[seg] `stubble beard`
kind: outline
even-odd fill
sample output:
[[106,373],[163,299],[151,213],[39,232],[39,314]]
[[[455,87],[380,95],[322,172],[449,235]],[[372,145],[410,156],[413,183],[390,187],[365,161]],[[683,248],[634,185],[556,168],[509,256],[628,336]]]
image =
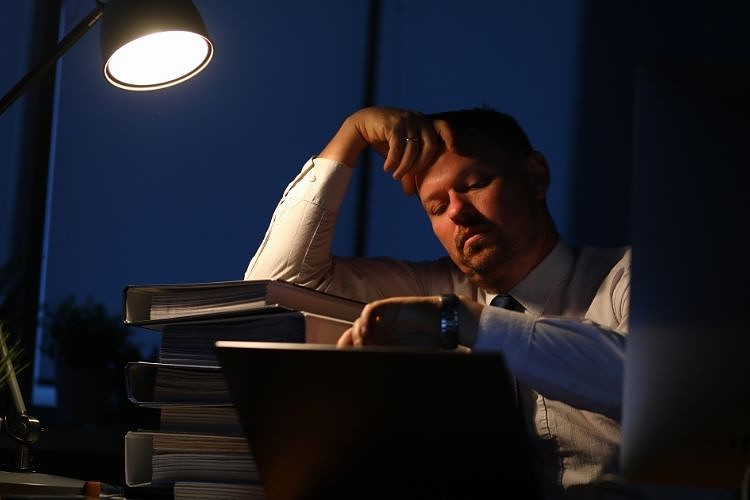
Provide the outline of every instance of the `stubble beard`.
[[500,269],[506,267],[516,254],[516,244],[506,238],[501,236],[497,236],[494,241],[483,240],[473,244],[466,248],[460,251],[460,255],[461,261],[465,267],[469,269],[472,274],[483,277],[488,277]]
[[519,265],[523,259],[526,252],[531,248],[535,230],[535,225],[529,224],[518,238],[511,238],[502,233],[486,234],[483,239],[463,249],[459,249],[460,260],[466,270],[464,271],[472,282],[479,287],[486,290],[505,290],[508,286],[508,277],[517,273],[515,267]]

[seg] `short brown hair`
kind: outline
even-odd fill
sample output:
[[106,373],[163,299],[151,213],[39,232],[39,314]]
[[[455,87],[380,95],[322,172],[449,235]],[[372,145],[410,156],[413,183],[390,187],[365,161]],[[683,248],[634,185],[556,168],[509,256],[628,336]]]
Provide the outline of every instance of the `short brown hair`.
[[527,157],[532,151],[532,146],[525,132],[513,117],[488,107],[443,112],[427,115],[433,119],[446,121],[453,134],[454,144],[459,153],[470,156],[481,156],[482,151],[477,150],[477,148],[488,147],[498,147],[515,160],[521,160]]

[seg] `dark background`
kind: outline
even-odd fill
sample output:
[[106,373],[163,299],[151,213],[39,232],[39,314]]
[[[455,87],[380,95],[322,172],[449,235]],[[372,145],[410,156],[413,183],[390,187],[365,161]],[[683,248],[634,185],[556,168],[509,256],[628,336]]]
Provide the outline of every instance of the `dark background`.
[[[552,168],[551,209],[563,236],[574,244],[620,245],[631,242],[633,136],[638,133],[636,80],[644,69],[671,64],[705,69],[709,63],[747,64],[750,56],[746,1],[615,1],[381,0],[376,37],[371,36],[370,2],[312,1],[195,0],[215,45],[215,58],[202,74],[182,85],[150,93],[125,92],[104,82],[97,26],[64,56],[54,79],[41,83],[0,118],[0,261],[40,271],[41,301],[52,309],[70,294],[82,303],[88,297],[118,316],[123,286],[136,283],[215,281],[239,278],[262,237],[278,197],[308,156],[317,153],[347,115],[367,103],[409,108],[426,112],[489,105],[515,116],[526,130],[535,148],[546,154]],[[390,255],[419,261],[443,254],[415,200],[403,197],[397,184],[379,172],[380,160],[374,159],[370,176],[369,209],[364,225],[355,224],[357,191],[352,189],[341,212],[334,250],[341,254]],[[93,0],[3,1],[0,5],[0,37],[3,65],[0,75],[0,94],[10,88],[54,43],[49,34],[66,33],[93,7]],[[48,358],[37,357],[31,374],[37,385],[31,398],[37,411],[45,415],[54,399],[55,368]],[[145,357],[159,340],[153,333],[133,332]],[[27,342],[41,344],[42,331],[27,327],[22,333]],[[375,72],[368,72],[368,50],[375,48]],[[687,165],[688,172],[715,169],[716,165]],[[739,183],[724,187],[738,195],[746,190]],[[36,292],[22,303],[34,303]]]

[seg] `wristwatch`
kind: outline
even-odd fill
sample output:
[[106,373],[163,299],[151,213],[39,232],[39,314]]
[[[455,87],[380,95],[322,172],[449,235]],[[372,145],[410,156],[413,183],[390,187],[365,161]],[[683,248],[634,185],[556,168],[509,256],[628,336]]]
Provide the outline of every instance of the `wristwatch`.
[[442,294],[440,300],[439,310],[440,320],[440,340],[441,348],[446,349],[455,349],[458,347],[459,333],[459,311],[460,301],[455,294]]

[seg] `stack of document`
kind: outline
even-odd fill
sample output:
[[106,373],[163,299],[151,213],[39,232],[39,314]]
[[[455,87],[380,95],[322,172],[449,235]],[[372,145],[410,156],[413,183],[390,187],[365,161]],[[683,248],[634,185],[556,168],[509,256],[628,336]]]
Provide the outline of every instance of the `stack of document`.
[[[134,405],[160,409],[159,429],[131,430],[125,437],[125,481],[131,487],[172,486],[175,499],[219,497],[263,498],[262,479],[253,459],[215,352],[214,342],[225,340],[334,344],[365,304],[280,281],[263,280],[189,284],[128,286],[123,293],[123,322],[160,333],[159,362],[131,362],[126,367],[127,396]],[[247,381],[249,390],[260,381]]]

